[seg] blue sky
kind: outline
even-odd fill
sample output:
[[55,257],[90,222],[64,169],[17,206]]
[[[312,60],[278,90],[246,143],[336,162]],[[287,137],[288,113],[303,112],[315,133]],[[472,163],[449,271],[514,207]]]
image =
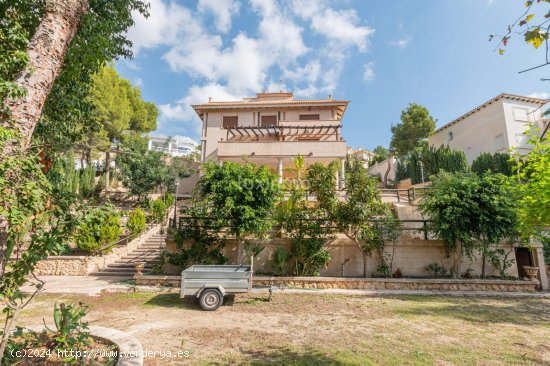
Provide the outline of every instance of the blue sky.
[[206,102],[209,96],[218,101],[253,96],[259,91],[277,91],[281,89],[294,91],[297,98],[326,98],[330,92],[334,98],[351,100],[344,118],[344,134],[349,146],[373,149],[378,144],[388,146],[391,137],[390,126],[399,121],[400,112],[412,102],[424,105],[437,120],[439,127],[502,92],[549,98],[550,82],[540,81],[541,77],[550,77],[549,70],[542,69],[522,74],[517,71],[543,63],[543,53],[526,46],[520,38],[512,38],[503,57],[493,50],[496,44],[488,42],[488,34],[501,32],[523,12],[523,0],[396,0],[392,1],[342,0],[327,1],[319,0],[213,0],[183,1],[151,0],[151,17],[147,19],[135,15],[136,24],[128,33],[134,44],[135,59],[118,61],[116,67],[122,75],[141,87],[144,98],[157,104],[161,112],[158,128],[153,135],[188,136],[198,142],[200,122],[189,107],[189,103]]

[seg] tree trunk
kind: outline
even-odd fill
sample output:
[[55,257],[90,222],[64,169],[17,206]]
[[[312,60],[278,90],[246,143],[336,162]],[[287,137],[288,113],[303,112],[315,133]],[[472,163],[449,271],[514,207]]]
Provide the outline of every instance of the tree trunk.
[[462,244],[460,240],[458,240],[456,246],[454,253],[453,260],[454,261],[453,266],[454,267],[453,276],[454,279],[460,278],[462,271],[461,266],[462,268]]
[[367,278],[368,276],[367,266],[369,255],[365,253],[363,253],[363,274],[364,278]]
[[107,150],[105,154],[105,192],[107,195],[110,189],[110,165],[111,161],[110,150]]
[[[50,92],[54,82],[61,70],[64,58],[69,45],[79,28],[82,17],[88,10],[88,0],[47,0],[43,17],[27,47],[29,61],[26,67],[16,79],[15,83],[27,90],[24,98],[14,99],[9,98],[4,101],[4,105],[9,109],[11,116],[0,121],[0,126],[15,130],[19,133],[22,140],[16,139],[7,142],[0,153],[0,157],[13,155],[21,146],[25,151],[30,143],[36,125],[39,120],[46,100]],[[8,236],[9,224],[5,215],[0,215],[0,279],[3,275],[7,259],[5,255]],[[4,209],[9,212],[10,208],[4,203]],[[7,179],[11,179],[8,175]]]
[[[36,125],[40,118],[43,107],[55,80],[61,70],[66,52],[71,41],[78,30],[82,16],[88,11],[88,0],[46,0],[44,16],[29,44],[27,50],[29,61],[26,68],[14,82],[26,90],[26,97],[18,99],[6,99],[5,104],[11,112],[11,121],[2,121],[2,126],[16,129],[23,136],[23,148],[28,147]],[[10,143],[3,149],[9,153]]]

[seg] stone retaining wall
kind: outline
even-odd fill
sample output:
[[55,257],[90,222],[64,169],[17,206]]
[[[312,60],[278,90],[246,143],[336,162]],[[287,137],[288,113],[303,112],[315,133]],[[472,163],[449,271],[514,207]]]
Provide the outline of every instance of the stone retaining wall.
[[[253,276],[253,286],[270,286],[290,288],[321,289],[353,289],[376,290],[419,290],[442,291],[477,291],[500,292],[535,292],[538,283],[534,281],[511,280],[451,279],[421,279],[361,278],[317,277],[273,277]],[[143,276],[136,278],[136,285],[180,287],[180,276]]]
[[161,228],[157,226],[146,232],[125,245],[116,247],[107,255],[99,256],[51,256],[37,263],[35,274],[39,275],[72,276],[84,276],[99,270],[114,262],[134,250],[151,236],[157,232]]

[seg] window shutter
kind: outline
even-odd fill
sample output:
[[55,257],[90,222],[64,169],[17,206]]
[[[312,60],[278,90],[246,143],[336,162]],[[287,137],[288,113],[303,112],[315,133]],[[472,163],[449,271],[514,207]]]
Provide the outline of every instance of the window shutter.
[[223,119],[223,128],[227,129],[228,128],[234,128],[238,126],[238,116],[224,116]]
[[300,115],[299,116],[299,120],[318,120],[320,119],[320,115],[318,114],[302,114]]

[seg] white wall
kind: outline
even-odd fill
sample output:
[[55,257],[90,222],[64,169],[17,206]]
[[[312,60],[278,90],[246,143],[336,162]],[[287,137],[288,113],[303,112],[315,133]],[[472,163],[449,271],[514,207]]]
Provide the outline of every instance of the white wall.
[[[520,146],[520,152],[525,153],[530,150],[526,144],[527,138],[521,134],[527,129],[528,123],[541,120],[541,109],[537,110],[538,106],[529,103],[503,98],[472,114],[460,121],[436,133],[429,138],[429,144],[436,147],[447,145],[455,150],[461,150],[465,152],[469,164],[484,151],[492,154],[496,152],[505,153],[509,152],[512,147]],[[449,132],[453,132],[453,139],[449,140]]]
[[[368,168],[368,173],[376,177],[379,173],[382,181],[383,181],[385,175],[387,170],[388,164],[388,159],[385,160],[377,163]],[[392,163],[390,171],[388,175],[388,180],[390,180],[395,181],[396,177],[397,163],[395,159],[396,158],[392,158]]]
[[538,109],[531,104],[523,102],[512,101],[504,101],[504,111],[506,118],[507,133],[509,144],[509,148],[518,147],[518,151],[522,154],[528,153],[531,149],[527,142],[529,137],[522,134],[529,128],[529,123],[533,123],[537,122],[540,123],[542,109]]
[[[444,145],[448,145],[451,149],[464,151],[469,164],[478,156],[483,152],[504,152],[508,151],[508,135],[506,129],[505,117],[502,99],[501,99],[456,123],[436,133],[429,138],[430,145],[437,147]],[[451,131],[453,135],[453,139],[449,141],[449,134]]]
[[[205,146],[203,154],[205,160],[217,159],[218,142],[227,140],[227,131],[222,128],[224,116],[238,116],[238,126],[258,126],[258,112],[260,115],[277,115],[280,111],[280,121],[298,121],[300,114],[320,114],[320,120],[332,120],[335,113],[332,108],[312,108],[308,111],[308,106],[300,109],[262,109],[258,111],[233,111],[213,112],[205,113],[202,118],[203,122],[202,136],[201,143]],[[309,121],[303,121],[304,124]]]

